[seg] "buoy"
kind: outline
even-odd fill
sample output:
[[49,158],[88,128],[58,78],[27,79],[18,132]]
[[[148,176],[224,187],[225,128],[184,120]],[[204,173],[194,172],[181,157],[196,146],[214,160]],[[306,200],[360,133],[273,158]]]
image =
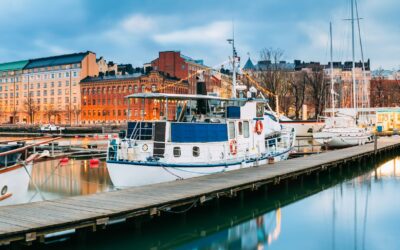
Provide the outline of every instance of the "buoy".
[[90,164],[99,164],[99,159],[95,158],[91,159],[90,159],[89,163],[90,161]]
[[113,138],[118,138],[118,135],[115,134],[114,136],[113,134]]
[[100,137],[96,134],[95,136],[94,134],[94,138],[97,139]]
[[61,166],[66,166],[64,165],[68,164],[69,160],[66,156],[65,158],[61,158],[59,162]]
[[105,137],[103,138],[108,139],[108,135],[107,134],[103,136]]
[[94,159],[90,159],[89,163],[89,167],[92,168],[98,168],[99,166],[99,161],[100,163],[99,159],[93,158]]

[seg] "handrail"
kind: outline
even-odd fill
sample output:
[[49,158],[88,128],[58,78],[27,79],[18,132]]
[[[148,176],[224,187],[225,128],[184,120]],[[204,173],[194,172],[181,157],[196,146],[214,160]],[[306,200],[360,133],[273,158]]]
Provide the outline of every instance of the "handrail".
[[62,137],[55,137],[57,138],[52,138],[52,139],[41,142],[39,142],[32,144],[19,148],[12,150],[0,153],[0,157],[3,156],[15,153],[20,152],[32,147],[43,144],[60,139]]

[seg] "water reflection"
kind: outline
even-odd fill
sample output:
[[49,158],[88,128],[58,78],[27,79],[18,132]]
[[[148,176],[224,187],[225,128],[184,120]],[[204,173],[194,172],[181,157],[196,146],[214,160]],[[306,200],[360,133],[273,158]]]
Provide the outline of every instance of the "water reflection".
[[[54,160],[36,163],[34,164],[31,175],[28,188],[19,193],[19,198],[14,200],[13,204],[30,202],[44,200],[48,200],[71,196],[86,195],[101,192],[106,192],[113,189],[112,183],[109,177],[105,161],[94,167],[90,165],[88,160],[77,160],[71,159],[65,164],[60,164],[60,160]],[[1,205],[11,205],[9,204],[0,204]]]

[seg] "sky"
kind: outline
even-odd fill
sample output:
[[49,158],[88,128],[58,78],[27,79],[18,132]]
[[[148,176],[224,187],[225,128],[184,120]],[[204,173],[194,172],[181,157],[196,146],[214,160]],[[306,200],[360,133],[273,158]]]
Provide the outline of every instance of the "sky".
[[[178,50],[190,57],[204,60],[205,64],[217,68],[226,63],[231,53],[231,48],[226,39],[231,38],[234,29],[236,47],[243,66],[249,55],[255,62],[260,59],[260,51],[266,48],[281,48],[284,52],[283,60],[290,61],[297,59],[304,61],[319,61],[325,63],[329,61],[329,22],[333,22],[334,61],[351,60],[351,26],[349,21],[343,20],[350,17],[350,0],[177,0],[121,0],[115,1],[91,0],[0,0],[0,62],[28,59],[90,50],[110,61],[118,63],[131,63],[136,67],[157,58],[159,50]],[[358,0],[362,41],[364,49],[365,58],[371,58],[371,68],[400,69],[400,0]],[[361,60],[358,33],[356,39],[356,59]]]

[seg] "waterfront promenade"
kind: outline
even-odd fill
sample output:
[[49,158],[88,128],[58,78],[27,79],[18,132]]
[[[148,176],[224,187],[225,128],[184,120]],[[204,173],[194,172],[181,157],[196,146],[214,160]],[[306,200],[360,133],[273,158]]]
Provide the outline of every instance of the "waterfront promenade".
[[[85,228],[94,230],[98,227],[104,227],[111,222],[127,220],[134,221],[140,216],[161,216],[166,212],[176,209],[180,206],[186,205],[184,209],[224,196],[234,196],[242,190],[254,190],[294,178],[300,178],[305,175],[321,171],[327,171],[331,168],[344,166],[344,163],[349,163],[365,158],[372,159],[383,152],[400,148],[400,137],[395,137],[379,139],[378,146],[376,152],[373,144],[326,152],[316,155],[279,162],[272,165],[268,165],[178,181],[103,193],[91,195],[2,207],[0,207],[0,243],[5,244],[16,241],[32,242],[36,240],[43,240],[45,236],[54,233]],[[359,164],[347,164],[348,168]]]

